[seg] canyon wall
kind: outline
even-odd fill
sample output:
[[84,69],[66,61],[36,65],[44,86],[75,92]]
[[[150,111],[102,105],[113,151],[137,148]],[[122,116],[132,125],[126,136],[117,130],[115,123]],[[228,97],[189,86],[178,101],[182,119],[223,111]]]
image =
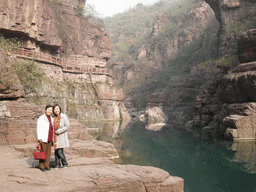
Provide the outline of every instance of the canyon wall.
[[[151,118],[147,121],[156,121],[161,120],[161,123],[169,123],[177,127],[182,127],[185,125],[190,130],[200,130],[201,134],[212,137],[217,134],[230,139],[255,139],[254,122],[254,87],[255,37],[255,32],[253,28],[255,19],[255,1],[245,0],[215,1],[208,0],[204,1],[194,1],[193,7],[184,18],[178,19],[174,22],[175,18],[171,13],[163,12],[157,15],[153,24],[152,33],[148,35],[149,43],[144,44],[137,49],[137,57],[138,61],[146,58],[149,66],[151,61],[155,61],[157,65],[151,68],[139,65],[136,63],[127,68],[126,63],[116,63],[112,65],[115,71],[123,72],[123,76],[117,76],[115,77],[127,82],[136,77],[136,73],[145,73],[148,79],[152,78],[161,67],[172,65],[170,61],[175,59],[180,53],[185,54],[189,52],[181,52],[191,45],[195,47],[194,54],[200,49],[205,49],[211,46],[215,49],[215,45],[209,44],[209,40],[213,37],[203,32],[207,31],[209,26],[214,26],[216,32],[215,36],[218,42],[216,46],[216,54],[214,58],[209,55],[207,62],[202,64],[207,58],[200,60],[196,63],[193,63],[193,58],[189,58],[191,66],[187,68],[187,73],[181,74],[177,70],[176,75],[171,74],[166,87],[157,88],[147,95],[143,101],[147,105],[141,107],[139,102],[138,106],[132,102],[133,99],[139,91],[127,98],[126,105],[133,116],[137,116],[137,119],[145,121],[145,118]],[[178,67],[183,68],[182,63]],[[159,117],[163,113],[166,115]],[[136,70],[140,67],[142,70]],[[225,65],[229,62],[229,66]]]
[[[102,120],[113,120],[125,118],[129,119],[129,115],[122,103],[123,97],[122,90],[112,85],[112,71],[106,68],[106,63],[110,57],[113,45],[107,34],[96,24],[92,22],[82,15],[82,10],[85,4],[85,0],[47,1],[42,0],[30,1],[23,1],[15,0],[11,1],[3,1],[0,5],[0,33],[5,39],[16,38],[22,42],[22,47],[5,51],[1,50],[1,69],[11,70],[14,75],[11,80],[12,87],[5,85],[1,76],[0,90],[1,110],[0,114],[1,122],[1,136],[6,137],[14,133],[16,129],[20,130],[22,136],[15,141],[23,143],[30,142],[35,140],[34,136],[28,137],[23,135],[30,135],[33,130],[27,127],[35,127],[38,116],[43,113],[44,106],[49,103],[60,103],[63,108],[63,112],[67,113],[69,117],[73,117],[83,121],[93,120],[97,121]],[[37,90],[37,94],[26,94],[20,82],[20,80],[12,68],[12,62],[17,62],[18,60],[27,61],[33,61],[46,75],[47,80],[43,81],[43,86]],[[7,143],[10,144],[16,139],[9,139]]]
[[240,50],[239,56],[241,64],[234,68],[229,73],[225,73],[218,78],[216,83],[201,88],[200,93],[197,97],[197,103],[195,106],[195,118],[186,125],[199,129],[203,135],[213,137],[217,134],[231,140],[240,139],[255,139],[256,131],[255,112],[255,61],[253,58],[256,52],[252,52],[253,46],[256,42],[256,30],[253,29],[240,35],[238,39],[238,50]]
[[[204,32],[208,27],[211,22],[213,26],[215,22],[214,13],[208,4],[202,1],[200,1],[193,4],[194,7],[190,10],[184,18],[179,17],[173,22],[174,18],[170,16],[173,13],[159,13],[156,17],[154,21],[151,36],[151,43],[142,46],[138,53],[138,58],[142,58],[144,54],[149,60],[155,60],[158,64],[158,66],[167,66],[169,61],[175,59],[182,50],[190,45],[201,37]],[[201,40],[206,43],[207,39]]]
[[234,54],[235,52],[234,48],[237,40],[236,41],[237,36],[232,34],[234,29],[238,27],[238,23],[237,22],[245,23],[245,21],[253,16],[255,11],[254,12],[256,2],[252,0],[217,0],[219,1],[213,0],[205,0],[211,7],[214,10],[216,18],[219,21],[220,25],[220,29],[218,34],[219,40],[219,46],[218,50],[219,54],[220,57]]

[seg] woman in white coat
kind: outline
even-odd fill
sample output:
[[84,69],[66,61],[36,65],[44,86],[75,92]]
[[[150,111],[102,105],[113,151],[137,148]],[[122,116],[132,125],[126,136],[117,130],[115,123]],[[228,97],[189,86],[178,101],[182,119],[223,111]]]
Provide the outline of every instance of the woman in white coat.
[[43,150],[46,152],[46,156],[47,156],[46,160],[39,160],[39,167],[41,171],[51,170],[50,169],[50,161],[51,149],[53,141],[54,134],[53,121],[52,116],[51,118],[52,112],[53,110],[52,105],[47,105],[45,108],[45,114],[41,115],[38,119],[37,126],[37,138],[39,143],[42,143],[43,147],[41,150],[42,152]]
[[55,158],[55,168],[61,168],[61,162],[64,168],[68,166],[65,155],[64,154],[63,148],[68,147],[69,147],[69,143],[68,138],[67,131],[69,127],[69,121],[66,115],[62,113],[61,112],[61,107],[57,104],[53,106],[54,124],[54,140]]

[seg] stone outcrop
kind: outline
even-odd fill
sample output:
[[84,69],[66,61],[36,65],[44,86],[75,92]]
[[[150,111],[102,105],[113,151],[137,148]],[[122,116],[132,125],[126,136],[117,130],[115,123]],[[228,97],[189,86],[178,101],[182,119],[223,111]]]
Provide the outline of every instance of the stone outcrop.
[[[206,32],[210,24],[218,27],[218,23],[215,18],[214,13],[210,6],[203,1],[198,1],[191,3],[191,7],[187,8],[186,13],[178,13],[183,15],[181,18],[167,11],[159,13],[155,18],[152,31],[147,37],[145,43],[140,43],[140,45],[133,45],[129,48],[132,50],[136,50],[137,58],[139,60],[137,64],[128,64],[123,67],[123,76],[119,76],[119,82],[127,82],[127,88],[131,84],[139,85],[144,83],[134,82],[132,81],[135,79],[146,81],[151,80],[153,85],[158,83],[159,73],[157,72],[166,66],[168,71],[175,64],[174,59],[184,50],[194,43],[199,41],[197,50],[208,46],[209,42],[209,33]],[[152,92],[145,96],[144,100],[132,105],[131,98],[126,98],[127,102],[125,104],[129,111],[144,111],[145,113],[146,108],[161,107],[163,111],[168,118],[168,123],[181,128],[189,118],[190,120],[193,107],[191,101],[195,94],[194,85],[195,80],[184,76],[186,75],[176,75],[175,72],[169,74],[161,72],[166,75],[166,82],[164,82],[164,77],[160,80],[165,84],[169,84],[163,90],[159,91],[157,87],[152,88]],[[144,93],[140,93],[137,89],[134,98],[144,97]],[[115,66],[116,70],[120,68],[122,64],[119,67]],[[130,96],[133,97],[133,91]],[[156,82],[154,81],[156,77]],[[145,90],[150,91],[145,88]]]
[[[256,62],[252,62],[248,63],[242,64],[232,70],[232,74],[224,76],[220,88],[220,101],[223,103],[229,103],[227,107],[222,109],[222,114],[228,114],[228,116],[223,119],[223,124],[227,129],[225,135],[229,138],[251,139],[255,139],[256,130],[255,129],[256,122],[254,122],[255,116],[255,93],[254,93],[256,89],[255,85],[256,75],[254,69]],[[234,103],[236,104],[229,104]]]
[[255,99],[256,89],[255,85],[256,75],[255,71],[256,67],[256,63],[253,59],[252,52],[254,49],[255,40],[253,37],[249,42],[249,39],[244,37],[252,37],[255,30],[251,30],[244,33],[238,38],[239,44],[238,51],[239,49],[239,58],[241,62],[246,62],[239,65],[227,74],[217,80],[214,87],[213,85],[204,88],[200,95],[198,95],[198,100],[195,109],[196,116],[193,121],[193,126],[201,126],[201,131],[215,132],[214,129],[221,135],[228,139],[234,140],[237,139],[255,139],[256,132],[255,129],[256,125],[255,118],[256,106]]
[[[0,73],[1,78],[0,81],[0,96],[1,100],[6,100],[15,99],[23,97],[25,97],[25,93],[22,86],[20,81],[12,67],[7,57],[6,53],[2,50],[0,49]],[[3,107],[2,110],[4,110]]]
[[249,62],[251,63],[242,64],[232,70],[233,72],[234,73],[224,76],[221,83],[222,85],[220,92],[220,100],[225,103],[238,103],[255,101],[255,85],[256,71],[253,71],[253,67],[256,66],[256,62]]
[[247,19],[253,16],[254,11],[249,11],[256,5],[256,1],[242,0],[230,0],[226,1],[212,0],[205,0],[212,8],[214,10],[216,18],[219,22],[220,24],[220,28],[218,36],[219,36],[219,55],[220,57],[229,55],[234,54],[234,44],[237,41],[235,36],[229,35],[228,34],[232,27],[234,27],[234,23],[236,26],[236,22],[241,22],[243,23],[245,19]]
[[60,191],[92,191],[96,192],[113,191],[126,191],[151,192],[155,191],[164,192],[183,192],[184,180],[178,177],[170,176],[168,172],[157,168],[131,165],[115,165],[105,158],[88,158],[80,157],[76,155],[68,156],[69,167],[64,169],[52,169],[51,171],[43,173],[38,169],[34,168],[35,164],[33,158],[24,157],[23,153],[14,150],[15,146],[0,146],[1,165],[5,168],[0,169],[0,179],[4,181],[1,187],[1,191],[43,191],[47,190]]
[[[54,11],[55,15],[54,19],[58,28],[60,37],[63,41],[62,50],[67,63],[77,67],[88,66],[88,65],[102,67],[106,67],[106,61],[110,58],[111,54],[111,49],[113,48],[113,44],[106,33],[96,24],[90,21],[83,16],[79,11],[79,5],[84,6],[86,1],[80,1],[77,7],[70,6],[70,2],[63,4],[62,0],[61,2],[57,3],[53,2],[51,6]],[[71,1],[72,2],[76,1]]]
[[[179,20],[175,23],[173,27],[169,27],[168,23],[172,23],[172,17],[170,17],[169,13],[159,13],[156,17],[153,26],[152,35],[151,33],[152,42],[147,45],[143,45],[143,49],[140,49],[138,54],[139,56],[143,53],[149,60],[154,59],[158,64],[159,67],[163,64],[167,64],[170,60],[174,59],[181,50],[188,46],[199,38],[203,33],[210,23],[213,23],[215,19],[213,11],[207,3],[203,2],[198,2],[195,6],[186,16],[184,20],[183,19]],[[161,39],[156,37],[160,35],[164,36]],[[182,28],[182,30],[176,30]]]
[[8,37],[19,37],[17,38],[26,37],[25,42],[28,48],[34,47],[38,46],[36,44],[42,43],[42,44],[59,48],[61,46],[62,42],[58,35],[58,30],[55,23],[54,19],[54,15],[53,10],[49,8],[50,6],[50,1],[38,1],[40,0],[32,1],[25,1],[13,0],[11,1],[2,1],[0,7],[1,12],[0,17],[1,21],[0,28],[1,28],[0,33],[5,35]]
[[0,101],[2,108],[1,106],[0,112],[1,110],[0,123],[0,135],[1,139],[0,141],[0,145],[15,144],[22,144],[36,141],[36,127],[37,119],[42,113],[43,115],[43,109],[39,107],[36,105],[27,103],[24,99],[17,99],[19,100],[9,101]]
[[238,51],[239,59],[241,63],[245,63],[249,62],[256,61],[256,29],[253,29],[240,35],[238,39]]
[[165,123],[169,120],[168,119],[166,115],[161,108],[157,107],[152,107],[154,108],[147,108],[145,112],[146,118],[147,116],[147,121],[149,124],[160,123]]
[[[7,38],[14,38],[22,39],[23,43],[22,45],[23,49],[16,49],[9,52],[10,57],[16,57],[20,59],[29,59],[34,61],[43,70],[47,77],[53,80],[58,84],[63,82],[65,78],[73,82],[84,83],[88,91],[77,88],[72,102],[77,106],[76,109],[80,115],[69,113],[74,117],[85,117],[85,119],[96,114],[95,119],[111,119],[120,118],[120,113],[124,113],[123,117],[130,118],[122,104],[122,91],[115,89],[112,85],[112,71],[106,68],[106,63],[110,57],[113,44],[106,33],[96,24],[92,22],[82,15],[82,9],[85,4],[84,0],[46,1],[41,1],[37,0],[32,2],[28,1],[22,2],[14,0],[0,4],[0,14],[1,20],[0,29],[0,34]],[[41,99],[52,97],[54,101],[62,104],[64,111],[68,108],[67,99],[71,90],[64,90],[66,86],[63,83],[62,92],[54,90],[47,85],[43,87],[39,96]],[[1,99],[8,98],[16,99],[20,97],[26,97],[17,78],[16,89],[7,89],[1,85]],[[104,83],[104,89],[99,90],[99,95],[108,95],[108,97],[98,98],[97,91],[92,89],[96,83]],[[102,100],[95,104],[99,106],[97,110],[89,110],[88,114],[85,110],[82,106],[92,105],[92,101]],[[85,97],[92,98],[89,102]],[[117,105],[123,107],[116,107]],[[118,115],[113,114],[118,113]]]

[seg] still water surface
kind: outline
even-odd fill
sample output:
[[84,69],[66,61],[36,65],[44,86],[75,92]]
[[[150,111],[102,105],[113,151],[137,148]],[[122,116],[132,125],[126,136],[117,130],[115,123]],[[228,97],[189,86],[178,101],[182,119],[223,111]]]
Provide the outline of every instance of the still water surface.
[[183,130],[179,130],[166,126],[159,131],[149,131],[145,128],[145,124],[141,122],[131,122],[121,131],[117,131],[116,127],[108,124],[96,135],[98,139],[113,143],[119,151],[121,158],[120,164],[131,164],[153,166],[166,170],[172,175],[182,177],[185,181],[185,192],[256,192],[256,147],[255,142],[243,142],[235,143],[219,141],[202,141],[195,137],[190,133]]

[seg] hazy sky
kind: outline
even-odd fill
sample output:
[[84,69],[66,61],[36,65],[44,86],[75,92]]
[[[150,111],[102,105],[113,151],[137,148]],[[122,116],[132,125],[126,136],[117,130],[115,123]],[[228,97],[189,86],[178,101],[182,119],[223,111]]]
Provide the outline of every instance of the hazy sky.
[[141,3],[144,5],[150,5],[155,3],[159,1],[160,0],[86,0],[86,4],[89,4],[94,5],[95,9],[100,15],[102,17],[112,16],[113,15],[118,13],[123,12],[128,9],[133,7],[139,3]]

